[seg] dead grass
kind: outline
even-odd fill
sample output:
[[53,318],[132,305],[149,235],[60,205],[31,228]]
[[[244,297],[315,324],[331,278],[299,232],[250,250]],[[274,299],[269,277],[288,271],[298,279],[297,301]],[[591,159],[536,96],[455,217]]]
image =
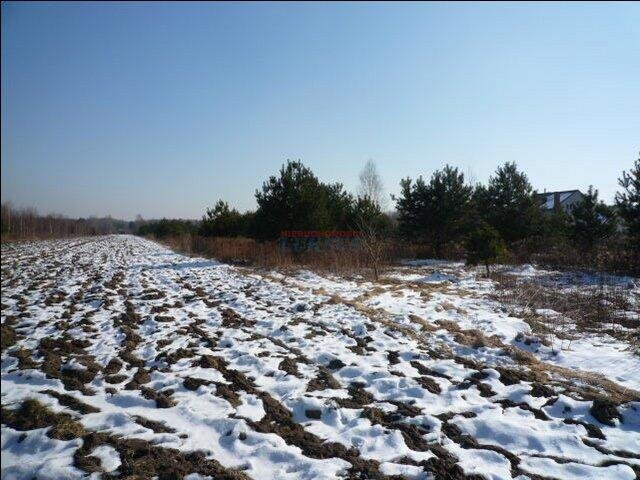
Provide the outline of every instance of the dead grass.
[[7,348],[11,347],[15,344],[17,340],[17,336],[12,326],[7,320],[6,322],[1,325],[0,337],[1,349],[3,352]]
[[83,436],[86,433],[83,426],[69,415],[64,413],[56,413],[52,411],[36,399],[28,399],[23,401],[18,409],[13,410],[2,407],[2,423],[17,430],[22,431],[48,427],[51,427],[47,434],[51,438],[62,440],[69,440]]
[[[453,333],[457,336],[460,341],[475,348],[489,346],[502,349],[515,361],[530,371],[533,379],[551,379],[546,384],[556,384],[579,397],[589,400],[600,398],[606,398],[617,405],[628,402],[640,400],[640,392],[622,386],[597,373],[583,371],[561,367],[540,361],[532,353],[504,343],[497,337],[488,337],[480,332],[472,330],[464,330],[455,322],[438,320],[437,324]],[[389,319],[383,310],[370,308],[359,302],[342,301],[346,304],[350,305],[368,317],[420,342],[434,358],[451,357],[452,353],[445,350],[443,345],[435,345],[429,341],[430,329],[425,329],[419,333],[409,328],[404,327]]]
[[[326,249],[296,253],[289,250],[282,250],[278,241],[259,241],[254,239],[238,237],[234,238],[220,237],[213,238],[187,234],[179,236],[155,239],[175,250],[190,255],[198,255],[232,264],[266,268],[276,268],[282,270],[307,268],[318,271],[346,274],[358,274],[374,279],[376,269],[380,268],[380,275],[387,268],[404,258],[425,258],[426,252],[422,247],[395,241],[385,242],[384,247],[374,265],[370,254],[363,245],[341,249]],[[460,252],[456,252],[457,258]]]
[[465,345],[478,349],[479,348],[486,347],[501,348],[505,344],[495,335],[490,337],[476,329],[472,329],[470,330],[461,330],[454,334],[454,340],[459,343]]
[[278,241],[270,241],[260,242],[256,240],[247,238],[211,238],[196,236],[185,235],[161,240],[174,250],[190,254],[195,254],[238,265],[250,265],[256,267],[287,269],[304,267],[320,271],[343,272],[361,272],[369,269],[369,260],[365,251],[359,248],[345,250],[331,249],[327,250],[296,253],[281,249]]
[[[493,298],[517,311],[516,315],[529,323],[534,333],[543,336],[554,336],[562,340],[570,340],[573,333],[606,333],[633,346],[638,347],[638,320],[630,318],[623,313],[633,310],[629,291],[623,286],[615,284],[586,285],[580,288],[568,288],[551,279],[520,279],[512,275],[495,274],[491,277],[497,282],[497,291]],[[551,317],[537,313],[541,309],[549,309],[559,312],[559,316]]]

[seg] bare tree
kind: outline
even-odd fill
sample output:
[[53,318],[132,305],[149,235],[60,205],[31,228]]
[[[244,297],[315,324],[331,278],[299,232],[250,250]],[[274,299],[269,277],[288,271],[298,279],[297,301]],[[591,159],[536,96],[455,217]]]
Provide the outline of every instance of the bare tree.
[[109,216],[104,218],[74,219],[55,214],[40,215],[35,208],[17,208],[8,202],[1,205],[1,225],[2,241],[7,240],[29,238],[48,238],[83,235],[113,233],[117,231],[126,231],[127,222],[115,220]]
[[367,198],[382,210],[386,207],[386,200],[384,197],[384,189],[382,180],[377,170],[376,164],[373,160],[369,159],[360,173],[359,178],[360,181],[358,194],[360,198]]
[[374,275],[374,279],[378,281],[381,268],[385,257],[386,241],[378,225],[373,221],[364,217],[363,215],[358,215],[358,227],[360,234],[360,240],[368,259]]
[[384,234],[384,216],[382,212],[385,203],[383,183],[375,164],[372,160],[368,160],[359,176],[360,182],[358,199],[356,207],[356,225],[360,233],[360,240],[373,270],[375,280],[378,280],[386,248],[386,240]]

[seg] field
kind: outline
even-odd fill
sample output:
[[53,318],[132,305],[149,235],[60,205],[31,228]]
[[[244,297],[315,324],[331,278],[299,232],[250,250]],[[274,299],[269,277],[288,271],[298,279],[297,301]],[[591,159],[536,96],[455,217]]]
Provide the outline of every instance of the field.
[[639,279],[541,271],[531,266],[502,268],[489,279],[457,262],[413,261],[388,271],[378,283],[356,276],[344,278],[301,270],[279,271],[223,265],[213,260],[183,256],[148,240],[124,235],[2,244],[2,479],[118,478],[313,479],[333,478],[540,479],[633,479],[640,475],[640,356],[638,350],[640,283]]

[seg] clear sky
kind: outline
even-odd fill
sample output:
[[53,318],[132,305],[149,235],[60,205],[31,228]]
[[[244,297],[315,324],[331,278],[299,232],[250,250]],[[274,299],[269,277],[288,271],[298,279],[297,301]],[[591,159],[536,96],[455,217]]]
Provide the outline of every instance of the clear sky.
[[111,214],[120,218],[172,216],[197,218],[221,196],[241,210],[255,207],[254,190],[287,159],[301,159],[324,181],[342,181],[349,190],[356,190],[358,172],[369,158],[376,162],[389,193],[397,192],[401,177],[425,175],[450,162],[482,182],[504,161],[516,161],[538,190],[598,187],[604,200],[611,202],[621,170],[630,168],[640,149],[640,3],[489,4],[280,3],[270,4],[204,3],[88,4],[2,3],[2,201],[75,216]]

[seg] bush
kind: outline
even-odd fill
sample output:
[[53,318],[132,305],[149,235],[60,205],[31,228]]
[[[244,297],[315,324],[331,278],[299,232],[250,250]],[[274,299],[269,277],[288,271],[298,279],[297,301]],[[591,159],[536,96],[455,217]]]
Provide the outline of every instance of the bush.
[[506,250],[503,240],[497,230],[485,223],[481,223],[468,237],[465,243],[467,254],[467,263],[471,265],[476,265],[481,263],[485,265],[487,275],[490,274],[490,265],[504,258]]
[[226,201],[220,200],[216,204],[213,209],[208,208],[199,228],[199,233],[204,236],[211,237],[230,237],[245,236],[249,234],[251,227],[252,213],[241,214],[235,209],[231,209]]

